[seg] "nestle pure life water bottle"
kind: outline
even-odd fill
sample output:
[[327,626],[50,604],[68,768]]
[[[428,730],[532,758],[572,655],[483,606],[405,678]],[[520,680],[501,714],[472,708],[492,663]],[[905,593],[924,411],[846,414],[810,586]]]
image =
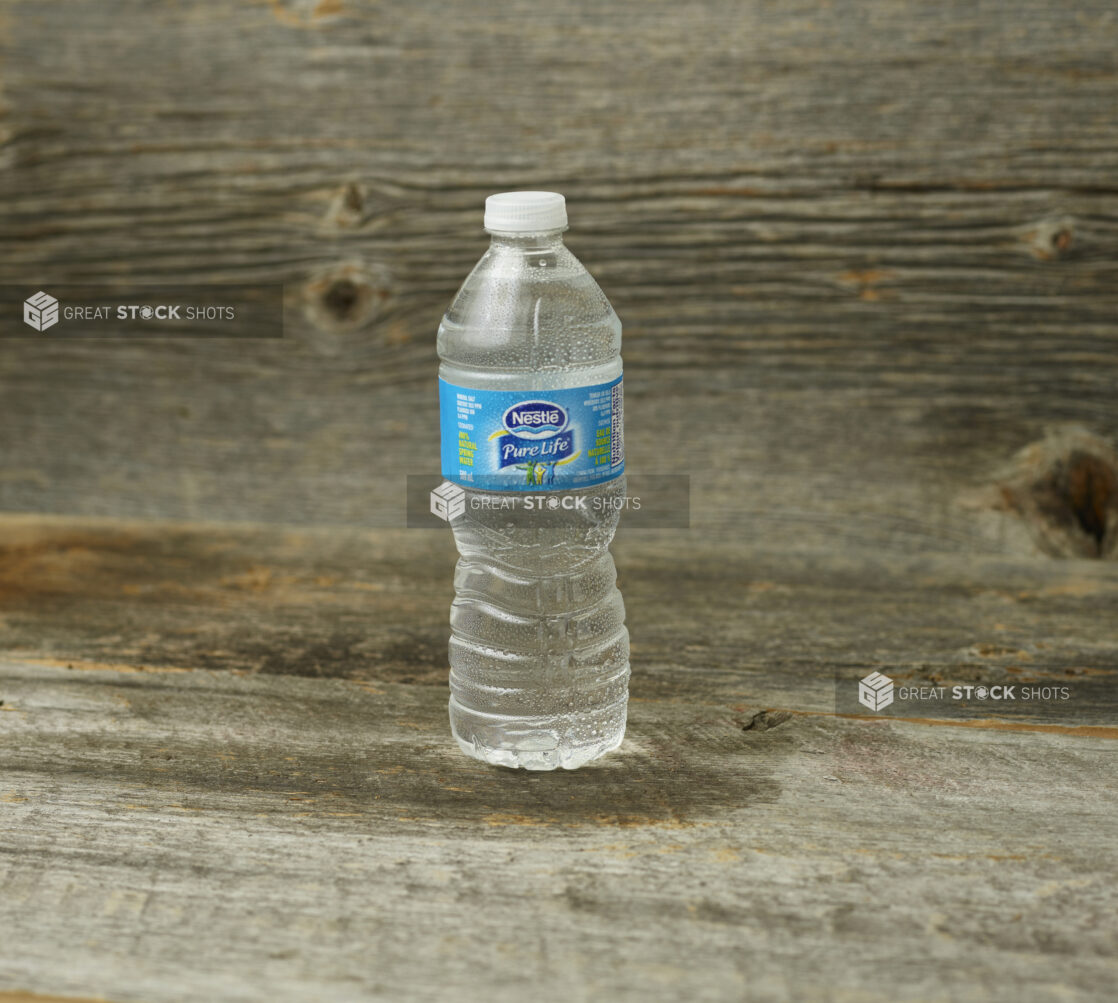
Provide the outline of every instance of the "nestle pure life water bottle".
[[439,328],[442,477],[465,490],[460,512],[451,521],[460,557],[456,570],[450,646],[450,726],[463,752],[489,763],[535,770],[574,769],[620,745],[625,731],[630,646],[614,564],[608,551],[624,501],[624,479],[621,324],[603,292],[562,241],[567,219],[564,196],[548,192],[508,192],[487,198],[483,225],[492,237],[490,247],[462,285]]

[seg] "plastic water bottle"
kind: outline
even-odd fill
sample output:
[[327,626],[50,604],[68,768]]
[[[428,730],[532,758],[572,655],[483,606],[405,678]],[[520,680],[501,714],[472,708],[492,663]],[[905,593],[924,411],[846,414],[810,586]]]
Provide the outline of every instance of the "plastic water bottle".
[[597,283],[562,242],[568,219],[563,195],[547,192],[509,192],[487,198],[483,225],[491,235],[490,247],[462,285],[439,328],[442,475],[464,490],[460,512],[451,521],[460,557],[456,570],[450,646],[450,721],[453,734],[465,753],[492,764],[538,770],[578,767],[619,746],[625,731],[629,670],[629,641],[614,563],[608,551],[625,495],[620,321]]

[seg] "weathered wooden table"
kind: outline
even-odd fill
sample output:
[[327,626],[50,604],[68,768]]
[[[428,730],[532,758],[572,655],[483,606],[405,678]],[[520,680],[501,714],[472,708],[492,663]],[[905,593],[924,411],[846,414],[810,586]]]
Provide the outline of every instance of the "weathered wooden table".
[[[10,298],[0,330],[0,656],[0,1003],[37,993],[116,1000],[343,1000],[1114,999],[1118,984],[1118,122],[1118,25],[1111,0],[829,4],[811,0],[677,3],[306,0],[77,3],[0,1],[0,291]],[[634,646],[630,729],[619,752],[575,774],[529,775],[482,767],[454,749],[446,725],[446,643],[453,549],[448,533],[402,528],[405,477],[437,470],[434,327],[482,247],[483,196],[505,188],[562,189],[570,200],[571,240],[624,319],[628,458],[631,471],[691,475],[691,529],[621,532],[615,551]],[[184,290],[234,282],[284,286],[283,339],[74,341],[20,326],[18,300],[69,283]],[[956,683],[1069,689],[1069,700],[870,713],[848,705],[856,680],[876,669],[904,686]]]
[[835,714],[834,674],[850,684],[874,666],[909,684],[945,676],[973,681],[1066,684],[1113,721],[1118,565],[1099,562],[1033,562],[1002,556],[825,557],[749,549],[731,538],[669,541],[634,532],[616,547],[634,642],[631,724],[622,750],[576,773],[528,774],[487,767],[461,756],[447,734],[444,637],[453,548],[447,532],[236,529],[6,517],[0,524],[5,651],[0,662],[0,911],[2,984],[125,999],[462,999],[993,998],[1109,997],[1118,977],[1116,728],[1030,715],[959,720],[850,718]]

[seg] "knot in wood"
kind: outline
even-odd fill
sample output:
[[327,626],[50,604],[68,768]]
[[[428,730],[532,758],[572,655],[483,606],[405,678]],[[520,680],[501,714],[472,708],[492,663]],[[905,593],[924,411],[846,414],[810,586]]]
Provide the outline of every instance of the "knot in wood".
[[1018,455],[1009,474],[1000,484],[1002,504],[1024,520],[1037,544],[1049,555],[1063,557],[1113,557],[1118,547],[1118,457],[1107,441],[1077,426],[1049,432],[1044,439],[1025,448]]
[[369,324],[379,316],[392,297],[391,279],[384,267],[349,261],[310,278],[304,289],[305,312],[309,321],[320,331],[339,333],[354,331]]
[[1074,232],[1072,220],[1065,218],[1043,220],[1026,232],[1025,240],[1034,256],[1042,260],[1054,260],[1069,256],[1073,242]]

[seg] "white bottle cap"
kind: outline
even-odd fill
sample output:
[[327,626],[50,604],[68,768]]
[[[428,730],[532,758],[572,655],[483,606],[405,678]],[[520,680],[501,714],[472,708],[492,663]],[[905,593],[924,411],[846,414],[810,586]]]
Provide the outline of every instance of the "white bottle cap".
[[567,218],[564,195],[558,193],[537,191],[509,192],[492,195],[485,200],[484,228],[490,231],[513,232],[537,232],[567,228]]

